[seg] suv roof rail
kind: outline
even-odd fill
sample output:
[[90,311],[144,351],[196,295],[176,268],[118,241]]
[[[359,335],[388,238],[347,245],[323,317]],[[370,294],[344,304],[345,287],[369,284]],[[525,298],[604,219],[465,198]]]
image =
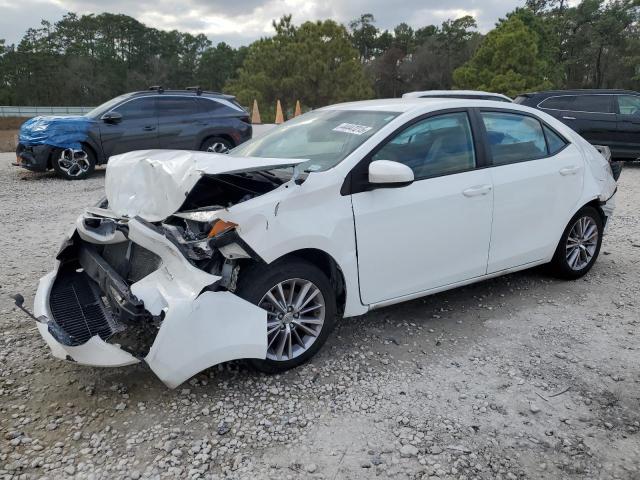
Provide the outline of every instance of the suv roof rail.
[[156,86],[150,86],[149,89],[151,91],[158,91],[159,93],[163,93],[164,91],[164,87],[159,85],[154,85]]
[[195,91],[196,95],[201,95],[203,92],[202,88],[199,86],[188,86],[190,87],[186,87],[185,90],[190,91]]

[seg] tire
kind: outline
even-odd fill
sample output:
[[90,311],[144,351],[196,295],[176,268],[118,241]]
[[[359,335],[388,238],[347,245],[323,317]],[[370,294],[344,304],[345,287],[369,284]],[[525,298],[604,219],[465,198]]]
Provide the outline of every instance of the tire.
[[550,264],[551,273],[560,278],[567,279],[577,279],[583,276],[590,270],[597,259],[601,247],[603,232],[603,219],[597,210],[590,206],[585,206],[576,213],[570,221],[563,233],[553,258]]
[[51,156],[51,163],[53,168],[59,176],[68,180],[83,180],[92,174],[95,168],[96,162],[95,155],[91,149],[83,145],[81,150],[63,149],[58,148],[53,150]]
[[610,163],[613,176],[614,180],[618,181],[619,177],[620,177],[624,162],[622,161],[613,161]]
[[228,151],[234,147],[233,143],[225,138],[221,137],[210,137],[203,142],[200,150],[213,153],[228,153]]
[[[267,341],[269,345],[266,359],[252,359],[248,361],[258,370],[267,373],[279,373],[301,365],[312,357],[324,344],[334,325],[337,311],[335,293],[327,277],[318,267],[302,259],[292,258],[277,261],[272,264],[258,264],[250,266],[243,272],[241,271],[236,294],[248,301],[264,308],[269,312],[267,328],[268,332]],[[273,290],[278,300],[284,299],[288,308],[276,308],[274,302],[268,299],[268,294]],[[296,309],[295,305],[301,297],[302,308]],[[282,295],[279,294],[278,284],[282,289]],[[300,296],[308,286],[306,295]],[[308,314],[301,316],[299,312]]]

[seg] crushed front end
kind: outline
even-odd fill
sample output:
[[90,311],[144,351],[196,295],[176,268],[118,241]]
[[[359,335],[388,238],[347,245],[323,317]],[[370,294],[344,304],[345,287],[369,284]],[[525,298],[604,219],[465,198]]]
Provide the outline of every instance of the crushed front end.
[[[145,361],[164,383],[173,388],[203,369],[222,362],[243,358],[266,358],[266,311],[234,295],[232,284],[237,267],[214,246],[225,236],[209,238],[210,221],[191,221],[176,217],[165,223],[150,223],[138,217],[132,218],[120,217],[106,208],[92,208],[79,218],[74,232],[64,243],[58,255],[55,270],[41,279],[34,304],[39,331],[56,357],[94,366],[123,366]],[[194,231],[205,227],[209,230]]]

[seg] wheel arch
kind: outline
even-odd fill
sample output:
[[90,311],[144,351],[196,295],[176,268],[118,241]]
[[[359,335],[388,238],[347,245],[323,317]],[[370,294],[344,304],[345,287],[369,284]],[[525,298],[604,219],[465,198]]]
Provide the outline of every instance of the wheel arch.
[[290,252],[274,260],[274,262],[289,258],[301,258],[313,264],[321,270],[328,278],[336,294],[336,302],[339,315],[342,315],[345,309],[346,301],[346,285],[344,275],[338,263],[331,255],[324,251],[316,248],[305,248]]

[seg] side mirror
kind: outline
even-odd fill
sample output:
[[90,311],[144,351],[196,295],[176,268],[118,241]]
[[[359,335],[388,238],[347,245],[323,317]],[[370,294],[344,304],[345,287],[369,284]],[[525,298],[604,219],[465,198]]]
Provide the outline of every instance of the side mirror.
[[373,188],[379,188],[384,187],[395,188],[410,185],[414,180],[414,174],[411,168],[401,163],[387,160],[377,160],[370,163],[368,173],[368,179]]
[[119,113],[114,111],[110,111],[102,115],[101,120],[105,122],[105,123],[116,124],[122,121],[123,116]]

